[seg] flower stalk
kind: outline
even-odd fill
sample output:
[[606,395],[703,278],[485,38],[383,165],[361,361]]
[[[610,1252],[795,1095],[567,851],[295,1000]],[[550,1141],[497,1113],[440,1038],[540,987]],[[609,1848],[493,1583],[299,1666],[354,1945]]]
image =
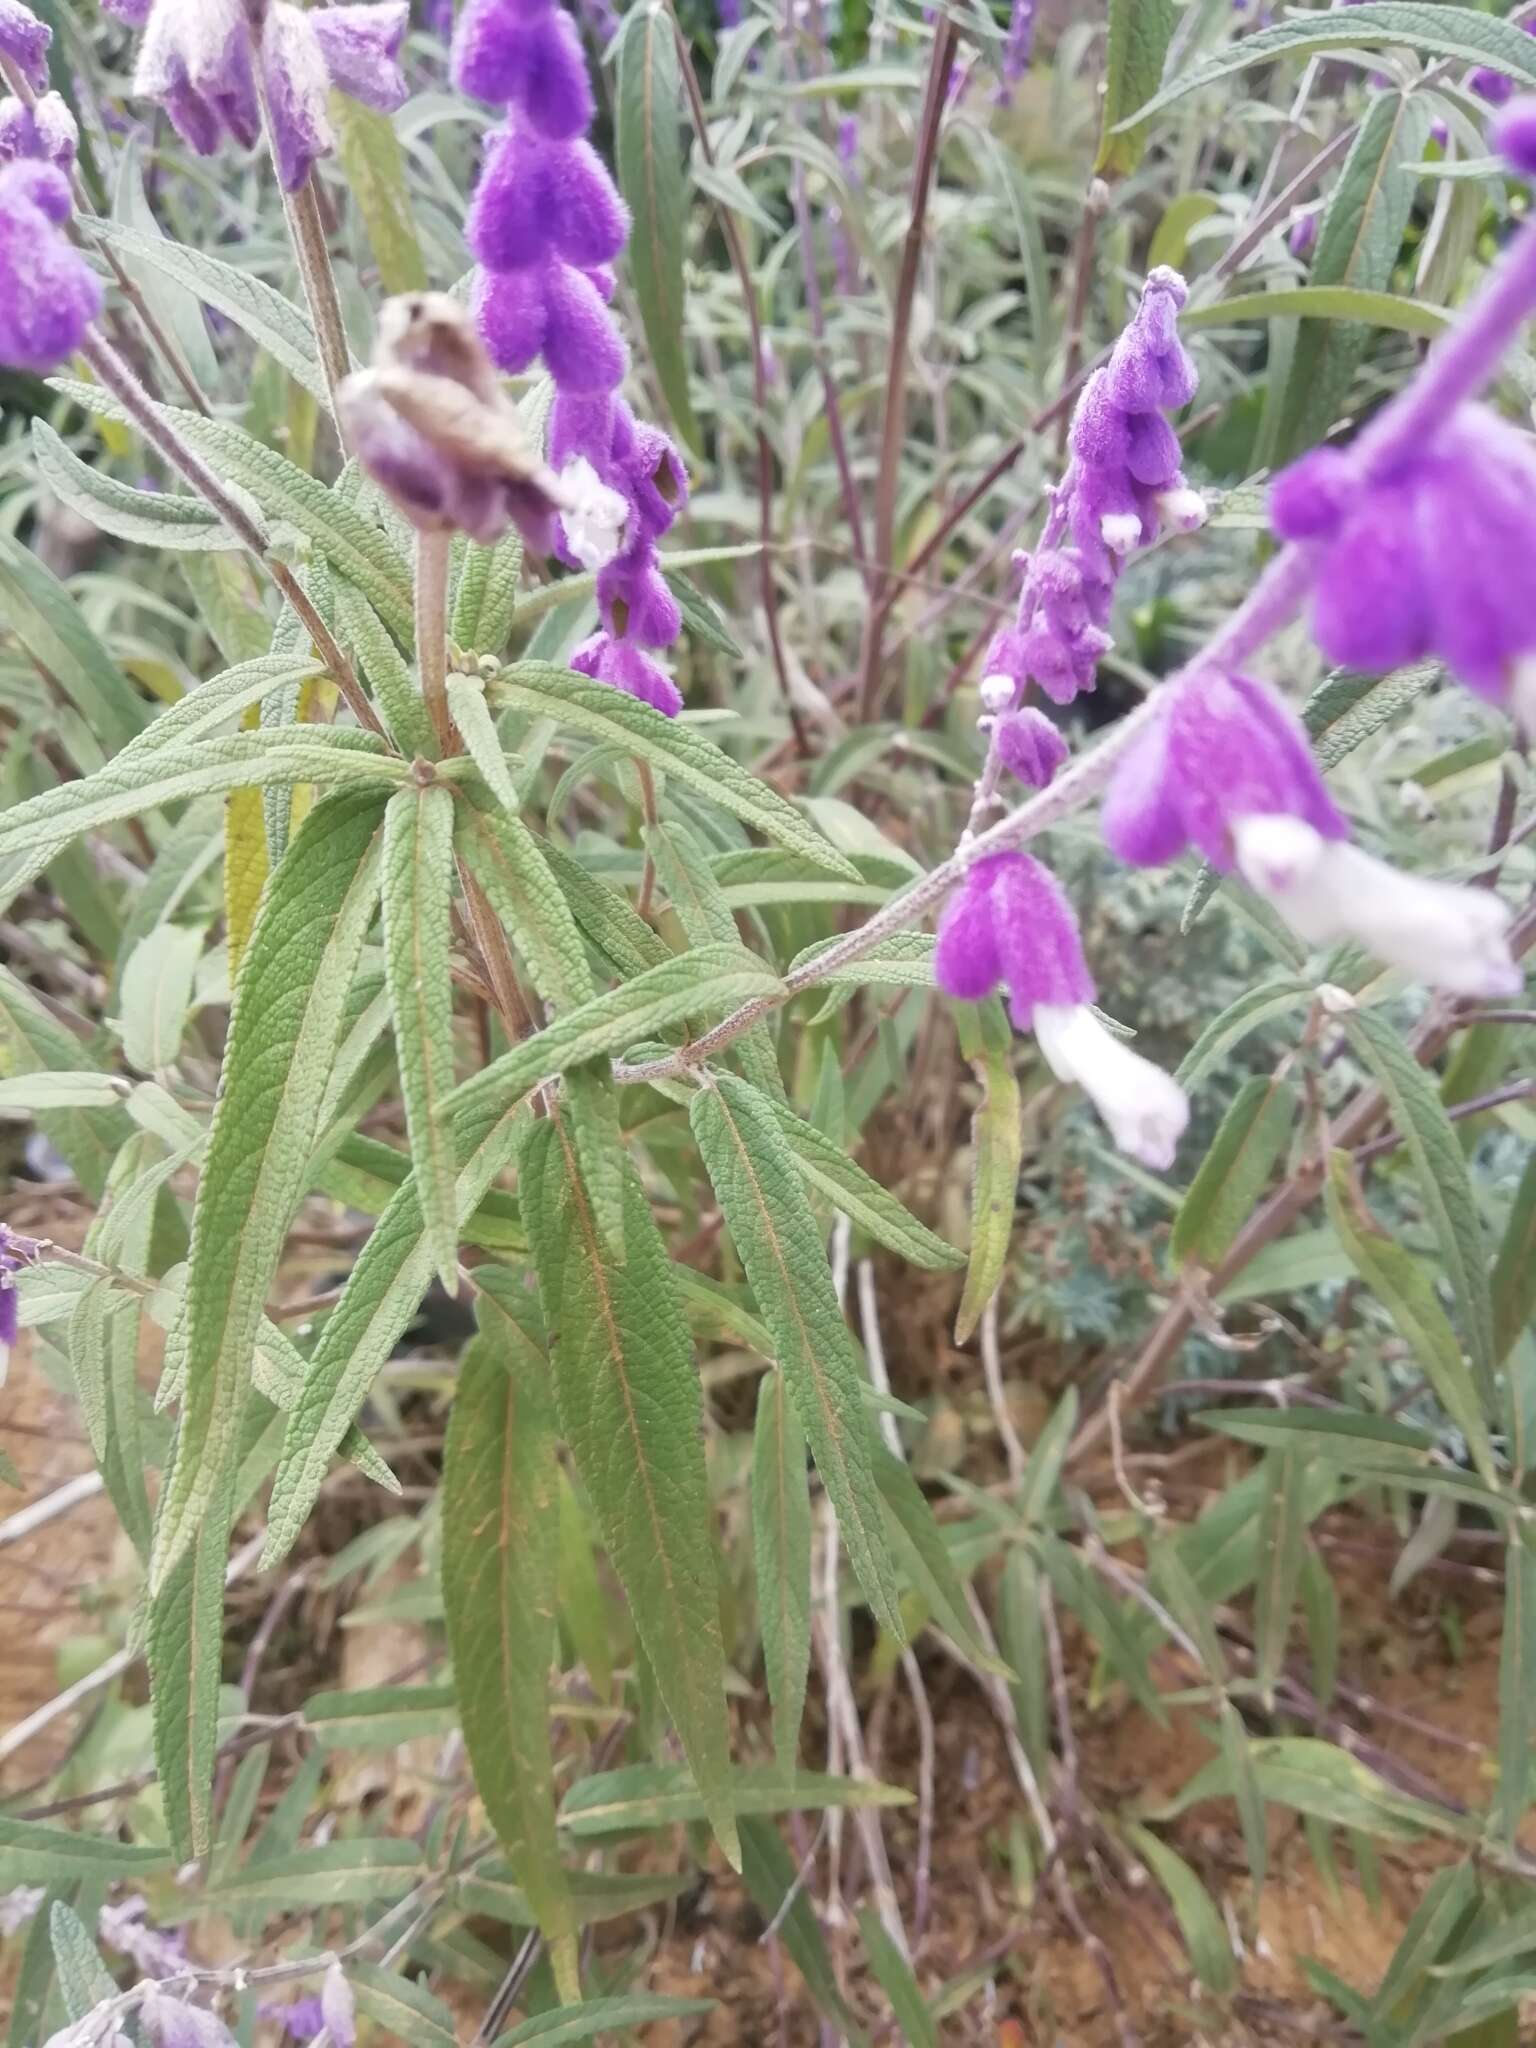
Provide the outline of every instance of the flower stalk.
[[296,191],[283,193],[284,211],[303,289],[315,332],[321,367],[329,395],[331,415],[344,449],[349,445],[337,403],[337,390],[351,370],[351,360],[327,238],[312,171]]
[[447,602],[451,541],[449,531],[417,531],[415,554],[414,603],[416,649],[421,691],[444,758],[458,751],[458,737],[450,713],[446,693],[447,661]]

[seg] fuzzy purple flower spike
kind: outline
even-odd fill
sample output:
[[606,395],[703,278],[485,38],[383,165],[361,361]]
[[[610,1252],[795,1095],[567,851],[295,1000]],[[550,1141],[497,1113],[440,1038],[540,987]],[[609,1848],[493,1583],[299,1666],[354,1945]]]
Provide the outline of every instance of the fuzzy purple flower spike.
[[1451,993],[1484,998],[1512,996],[1523,983],[1508,946],[1509,909],[1494,893],[1404,875],[1349,844],[1349,829],[1322,782],[1300,722],[1280,698],[1260,682],[1214,670],[1197,670],[1167,687],[1155,701],[1153,720],[1121,758],[1101,813],[1105,839],[1117,857],[1136,865],[1164,865],[1192,845],[1222,873],[1236,868],[1310,945],[1351,939],[1403,972]]
[[1147,277],[1136,312],[1106,364],[1090,378],[1077,404],[1070,435],[1071,461],[1054,499],[1035,554],[1019,557],[1024,577],[1015,622],[995,637],[984,660],[984,683],[996,678],[1011,685],[1010,703],[1017,703],[1031,682],[1061,705],[1094,687],[1097,662],[1113,643],[1107,629],[1115,584],[1130,553],[1154,540],[1165,525],[1187,532],[1203,523],[1207,508],[1182,474],[1179,444],[1163,413],[1187,404],[1196,387],[1196,374],[1177,332],[1177,317],[1187,291],[1178,273],[1161,266]]
[[67,175],[73,169],[79,140],[78,124],[66,103],[56,91],[41,95],[30,108],[14,96],[0,100],[0,164],[30,157],[47,163]]
[[1112,1036],[1092,1010],[1095,987],[1084,958],[1076,919],[1060,884],[1038,861],[1023,853],[1005,852],[976,861],[940,922],[935,968],[939,988],[959,1000],[981,1000],[1001,985],[1008,989],[1010,1014],[1020,1030],[1033,1031],[1045,1060],[1060,1080],[1079,1083],[1092,1100],[1120,1149],[1159,1171],[1170,1166],[1188,1116],[1188,1103],[1177,1082]]
[[[68,178],[56,164],[37,156],[19,156],[0,167],[0,363],[44,375],[57,368],[75,352],[103,305],[102,283],[65,234],[73,205]],[[34,128],[33,146],[47,147]]]
[[184,141],[199,154],[212,155],[227,138],[248,149],[260,137],[262,96],[267,105],[275,167],[284,190],[298,190],[317,160],[332,153],[336,146],[326,101],[334,88],[379,111],[392,112],[404,103],[408,90],[398,60],[409,20],[409,0],[374,0],[307,11],[284,0],[244,8],[240,0],[102,0],[116,17],[145,30],[134,77],[134,91],[159,103]]
[[35,93],[46,92],[49,79],[48,54],[53,35],[52,29],[38,18],[21,0],[0,0],[0,54],[14,64]]
[[574,670],[612,684],[671,717],[682,705],[675,685],[649,653],[670,645],[681,632],[681,611],[661,572],[657,545],[687,499],[687,475],[675,447],[658,429],[640,425],[617,391],[629,367],[628,351],[609,306],[615,284],[611,268],[628,240],[630,218],[606,168],[586,138],[594,105],[575,24],[551,0],[470,0],[454,42],[454,77],[461,90],[507,105],[507,125],[493,137],[470,212],[466,235],[479,266],[472,293],[475,316],[491,359],[502,371],[519,374],[541,357],[557,391],[550,427],[550,462],[582,506],[561,520],[560,551],[569,564],[596,572],[601,631],[571,658]]

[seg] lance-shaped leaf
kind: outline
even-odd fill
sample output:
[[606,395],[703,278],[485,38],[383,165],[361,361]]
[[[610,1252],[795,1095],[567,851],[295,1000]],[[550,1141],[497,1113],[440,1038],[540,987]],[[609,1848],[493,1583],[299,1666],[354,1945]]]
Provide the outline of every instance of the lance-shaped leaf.
[[454,801],[445,785],[400,790],[390,802],[385,817],[382,895],[386,969],[413,1168],[433,1262],[444,1287],[451,1295],[458,1290],[458,1248],[454,1191],[457,1168],[451,1122],[444,1107],[453,1090],[453,1008],[449,970]]
[[338,153],[345,180],[362,220],[386,295],[424,290],[427,272],[411,210],[404,154],[390,118],[340,91],[331,95],[330,106],[338,140]]
[[1295,1128],[1296,1102],[1294,1092],[1286,1082],[1257,1075],[1245,1082],[1232,1102],[1175,1218],[1169,1246],[1176,1266],[1195,1260],[1209,1269],[1219,1264],[1254,1207]]
[[235,1452],[262,1313],[295,1203],[300,1199],[352,978],[377,903],[380,805],[373,791],[344,793],[321,804],[305,822],[268,888],[235,994],[224,1071],[194,1212],[189,1276],[186,1390],[174,1464],[161,1503],[151,1583],[160,1586],[190,1540]]
[[966,1263],[965,1255],[911,1215],[904,1205],[813,1123],[796,1116],[786,1105],[774,1104],[779,1123],[803,1178],[871,1237],[912,1264],[928,1270],[954,1269]]
[[521,1345],[501,1346],[484,1333],[463,1354],[445,1448],[442,1493],[443,1583],[448,1637],[465,1740],[477,1789],[546,1939],[553,1944],[573,1934],[575,1923],[556,1838],[554,1781],[548,1729],[548,1675],[555,1645],[558,1469],[553,1415],[545,1382]]
[[713,1829],[733,1867],[740,1861],[729,1780],[729,1736],[724,1707],[724,1660],[702,1436],[702,1408],[690,1337],[670,1279],[667,1253],[638,1180],[625,1168],[626,1261],[619,1267],[607,1259],[569,1137],[547,1120],[533,1127],[521,1152],[520,1183],[547,1325],[555,1334],[552,1351],[562,1431],[589,1497]]
[[425,703],[409,667],[391,635],[369,601],[343,577],[335,577],[334,584],[338,622],[383,713],[392,736],[403,753],[433,758],[435,738]]
[[1536,1313],[1536,1150],[1528,1159],[1515,1194],[1492,1273],[1491,1286],[1496,1360],[1502,1363]]
[[878,1442],[872,1447],[875,1477],[889,1513],[890,1547],[911,1586],[922,1595],[933,1618],[978,1668],[1010,1680],[1015,1674],[982,1642],[967,1604],[965,1590],[938,1522],[905,1461]]
[[33,452],[38,474],[56,496],[102,532],[141,545],[198,552],[239,550],[244,544],[201,499],[176,493],[136,489],[109,472],[82,461],[46,422],[35,417],[31,424]]
[[[706,1818],[702,1795],[688,1770],[677,1766],[643,1764],[600,1773],[576,1782],[561,1804],[560,1826],[574,1837],[598,1839]],[[776,1766],[733,1769],[729,1775],[734,1811],[742,1816],[783,1812],[910,1805],[911,1793],[871,1779],[802,1772],[787,1776]]]
[[59,1976],[59,1984],[71,2022],[82,2022],[97,2003],[117,1997],[118,1986],[104,1966],[99,1950],[76,1913],[61,1900],[54,1901],[49,1912],[48,1928]]
[[502,671],[489,687],[499,703],[538,716],[552,716],[561,723],[646,760],[685,787],[731,813],[776,844],[805,855],[819,867],[856,884],[862,880],[858,872],[788,801],[688,724],[665,716],[621,691],[547,663],[524,660]]
[[778,994],[782,986],[769,968],[739,947],[707,946],[673,957],[640,974],[624,986],[598,996],[557,1018],[540,1033],[519,1043],[457,1089],[449,1106],[456,1112],[480,1113],[492,1105],[513,1105],[542,1081],[589,1060],[623,1051],[687,1017],[712,1014],[754,997]]
[[[54,1017],[9,970],[0,965],[0,1074],[11,1080],[50,1073],[67,1074],[79,1069],[85,1056],[80,1040]],[[118,1108],[37,1110],[33,1119],[46,1139],[60,1152],[93,1201],[100,1198],[111,1164],[132,1129],[125,1110]]]
[[803,1183],[770,1103],[742,1080],[722,1075],[696,1094],[690,1107],[690,1122],[761,1315],[771,1333],[780,1368],[837,1518],[850,1561],[875,1615],[900,1642],[905,1640],[872,1460],[871,1434],[861,1390],[863,1378],[831,1278],[820,1235]]
[[812,1531],[805,1440],[780,1372],[770,1369],[760,1382],[751,1473],[751,1503],[759,1625],[772,1714],[775,1756],[786,1772],[793,1769],[806,1690],[811,1641],[810,1603]]
[[133,753],[81,780],[52,788],[10,809],[0,820],[0,855],[81,835],[171,802],[242,786],[311,782],[323,787],[398,784],[408,775],[408,763],[386,752],[372,735],[341,728],[307,726],[202,739],[158,753]]
[[1434,1083],[1390,1025],[1376,1012],[1361,1010],[1346,1016],[1343,1026],[1355,1052],[1381,1086],[1414,1168],[1419,1195],[1435,1236],[1462,1313],[1464,1329],[1483,1401],[1491,1413],[1495,1394],[1493,1319],[1485,1243],[1464,1153]]
[[1177,17],[1172,0],[1111,0],[1100,140],[1094,170],[1101,175],[1122,176],[1134,170],[1141,156],[1146,127],[1120,128],[1120,124],[1157,91]]
[[23,1884],[47,1884],[94,1878],[139,1882],[167,1868],[170,1860],[164,1849],[153,1845],[129,1845],[108,1837],[82,1834],[71,1829],[0,1816],[0,1884],[8,1889]]
[[683,235],[688,215],[681,139],[682,89],[671,13],[655,0],[646,0],[626,17],[619,45],[617,69],[617,166],[620,188],[634,218],[628,255],[651,361],[676,428],[693,448],[701,446],[691,404],[683,339]]
[[[8,632],[68,700],[101,750],[115,752],[149,723],[149,709],[88,624],[80,606],[44,563],[10,534],[0,536],[0,597]],[[88,767],[103,757],[96,751],[80,763]]]
[[[268,1508],[268,1538],[262,1561],[265,1568],[281,1559],[295,1541],[323,1485],[331,1457],[344,1440],[374,1380],[417,1310],[431,1276],[432,1258],[413,1174],[390,1200],[363,1249],[314,1349],[302,1392],[291,1413]],[[496,1175],[511,1161],[518,1109],[457,1117],[452,1128],[461,1166],[454,1199],[460,1225],[474,1213]]]

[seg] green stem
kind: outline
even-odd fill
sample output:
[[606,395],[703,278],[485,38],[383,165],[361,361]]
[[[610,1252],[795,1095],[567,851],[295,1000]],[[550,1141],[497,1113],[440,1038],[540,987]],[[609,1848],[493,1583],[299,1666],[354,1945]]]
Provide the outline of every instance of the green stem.
[[447,663],[447,601],[450,555],[450,536],[445,532],[418,532],[416,538],[414,607],[417,663],[422,694],[436,734],[441,754],[446,758],[459,751],[458,737],[451,718],[446,693]]

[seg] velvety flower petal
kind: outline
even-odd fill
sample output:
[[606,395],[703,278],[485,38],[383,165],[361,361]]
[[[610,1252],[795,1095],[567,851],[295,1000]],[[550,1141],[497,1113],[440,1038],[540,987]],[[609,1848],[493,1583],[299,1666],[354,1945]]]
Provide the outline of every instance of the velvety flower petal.
[[34,15],[22,0],[0,0],[0,52],[17,67],[35,92],[44,92],[49,84],[48,53],[52,40],[52,29]]
[[546,319],[543,343],[544,358],[550,373],[560,390],[587,393],[607,391],[620,384],[628,368],[628,351],[607,309],[584,275],[570,266],[556,261],[546,270],[544,298]]
[[553,140],[571,140],[585,133],[593,120],[595,107],[579,32],[570,17],[558,7],[534,19],[525,29],[526,47],[525,67],[515,100],[523,113],[542,134]]
[[457,22],[451,53],[450,70],[454,85],[463,93],[493,103],[508,103],[522,97],[528,69],[528,11],[516,0],[469,0]]
[[9,1274],[0,1272],[0,1367],[4,1364],[9,1352],[17,1342],[19,1318],[19,1294]]
[[255,109],[250,34],[238,0],[155,0],[139,50],[132,90],[161,103],[184,139],[200,153],[211,154],[226,130],[225,110]]
[[1480,407],[1467,406],[1444,430],[1434,451],[1414,475],[1413,518],[1421,559],[1434,564],[1434,579],[1428,587],[1432,645],[1464,682],[1486,695],[1499,697],[1507,690],[1514,662],[1536,647],[1536,592],[1531,571],[1536,558],[1536,461],[1529,438]]
[[101,312],[104,297],[100,281],[60,226],[69,214],[69,186],[60,170],[40,161],[20,160],[0,167],[0,363],[45,375],[58,367],[77,350],[88,326]]
[[144,28],[149,18],[154,0],[100,0],[104,11],[113,18],[135,29]]
[[1001,979],[1001,962],[993,928],[990,888],[981,862],[969,872],[961,888],[950,899],[940,920],[935,958],[935,976],[938,987],[951,997],[963,1000],[979,1000],[989,995]]
[[575,671],[609,683],[671,718],[679,715],[684,700],[670,676],[631,643],[600,632],[571,655],[569,664]]
[[1313,450],[1280,473],[1271,486],[1268,503],[1271,526],[1280,539],[1296,541],[1325,537],[1339,530],[1356,487],[1351,465],[1342,451],[1328,448]]
[[645,424],[634,427],[631,446],[623,462],[623,473],[643,532],[652,540],[659,539],[669,529],[688,500],[688,477],[680,455],[667,435],[654,425]]
[[1471,90],[1491,105],[1502,106],[1514,96],[1515,83],[1507,74],[1479,66],[1468,75],[1467,83]]
[[478,328],[492,362],[507,374],[517,374],[527,369],[543,348],[547,321],[547,272],[542,265],[505,273],[481,272],[471,300]]
[[606,625],[616,637],[633,639],[641,645],[656,648],[670,646],[682,630],[681,609],[658,568],[653,547],[643,542],[600,573],[598,583],[599,609]]
[[1364,498],[1337,537],[1323,550],[1316,573],[1312,617],[1313,634],[1330,661],[1371,671],[1386,670],[1423,657],[1430,649],[1429,578],[1435,573],[1430,561],[1426,561],[1410,524],[1411,502],[1403,493],[1383,489]]
[[1068,756],[1068,744],[1058,729],[1044,713],[1032,707],[1003,712],[993,732],[998,753],[1005,767],[1022,782],[1033,788],[1045,788]]
[[1180,476],[1181,452],[1176,434],[1161,413],[1150,412],[1133,415],[1130,420],[1126,464],[1132,476],[1138,483],[1160,490],[1171,486]]
[[1073,414],[1070,435],[1072,453],[1091,467],[1114,470],[1126,466],[1132,417],[1111,398],[1107,370],[1101,368],[1089,378]]
[[308,17],[325,59],[333,87],[381,112],[393,112],[405,103],[409,91],[398,60],[409,22],[409,0],[373,0],[373,4],[350,4],[313,8]]
[[1188,841],[1169,766],[1170,717],[1165,707],[1130,745],[1115,771],[1101,810],[1101,828],[1107,845],[1119,859],[1135,865],[1163,865],[1177,858]]
[[629,214],[607,170],[591,144],[582,139],[563,147],[545,146],[545,196],[554,245],[567,261],[588,273],[611,263],[624,247],[629,231]]
[[466,220],[466,241],[479,263],[493,271],[516,271],[541,260],[553,242],[553,224],[548,166],[549,147],[530,130],[522,126],[501,130],[492,141]]
[[315,161],[333,152],[335,141],[326,106],[331,83],[326,61],[310,17],[287,0],[274,0],[262,29],[261,52],[262,75],[270,119],[274,161],[283,189],[292,192],[304,183]]
[[1031,1030],[1036,1004],[1075,1004],[1091,1002],[1096,991],[1083,956],[1077,921],[1067,897],[1054,876],[1031,856],[1020,853],[994,856],[979,865],[988,870],[989,897],[1003,978],[1010,992],[1010,1015],[1019,1029]]
[[551,415],[549,430],[549,456],[557,471],[578,456],[590,461],[604,481],[612,481],[609,465],[614,436],[615,417],[623,402],[606,392],[591,394],[570,392],[557,394]]
[[50,91],[40,97],[32,111],[33,145],[31,152],[67,174],[72,168],[77,154],[79,131],[75,116],[59,93]]
[[1088,1007],[1041,1005],[1035,1011],[1034,1028],[1043,1056],[1059,1079],[1081,1085],[1105,1122],[1118,1149],[1158,1172],[1171,1168],[1189,1113],[1187,1097],[1174,1079],[1112,1035]]

